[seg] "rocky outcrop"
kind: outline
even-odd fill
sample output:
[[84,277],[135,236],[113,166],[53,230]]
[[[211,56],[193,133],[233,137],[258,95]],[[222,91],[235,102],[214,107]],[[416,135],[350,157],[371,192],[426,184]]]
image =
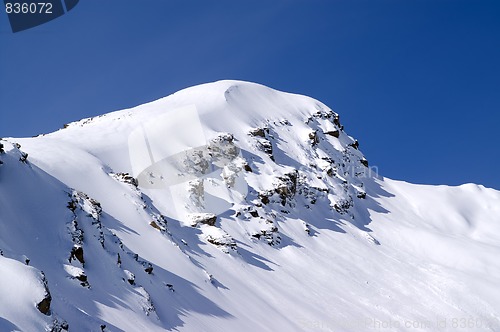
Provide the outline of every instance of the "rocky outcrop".
[[252,237],[256,238],[256,239],[265,241],[268,245],[272,246],[276,246],[280,244],[281,242],[281,237],[279,233],[277,228],[272,221],[268,220],[266,222],[269,226],[269,227],[265,229],[261,229],[260,232],[252,234]]
[[249,131],[249,135],[254,136],[252,137],[257,137],[266,138],[266,134],[269,134],[269,128],[267,127],[264,127],[260,128],[255,128]]
[[211,162],[217,166],[222,167],[238,156],[241,150],[234,144],[234,136],[229,133],[219,133],[218,135],[210,140],[207,147],[208,153],[211,158]]
[[216,246],[224,252],[229,254],[230,250],[234,251],[237,251],[237,245],[234,239],[228,234],[224,231],[218,228],[217,232],[212,232],[208,234],[205,235],[205,240],[211,244]]
[[202,224],[211,226],[215,226],[217,220],[217,216],[215,214],[211,213],[193,213],[188,216],[190,223],[192,227],[195,227]]
[[261,151],[267,154],[267,155],[271,160],[275,161],[273,153],[273,147],[271,142],[267,139],[258,139],[257,142],[257,148]]
[[55,319],[52,323],[51,327],[50,328],[50,332],[59,332],[68,331],[69,329],[69,324],[65,321],[63,320],[61,321],[57,319]]
[[48,285],[48,283],[44,273],[42,271],[41,273],[41,277],[45,292],[43,299],[42,298],[40,302],[38,302],[36,306],[39,311],[43,314],[49,316],[51,313],[51,305],[52,297],[49,290]]
[[281,176],[277,176],[271,188],[267,190],[259,192],[258,196],[263,204],[268,204],[274,202],[279,202],[283,206],[290,202],[296,192],[297,186],[297,176],[298,172],[296,171],[294,172],[286,173]]
[[138,180],[132,176],[128,173],[110,173],[110,176],[117,180],[117,181],[131,185],[137,188],[138,186]]
[[332,136],[336,138],[339,138],[340,134],[340,131],[338,130],[332,130],[330,131],[325,131],[324,134]]
[[277,181],[274,188],[275,191],[279,196],[281,200],[281,204],[284,206],[288,200],[289,202],[296,192],[297,184],[297,171],[294,172],[286,173],[283,176],[277,177]]
[[316,129],[308,134],[309,139],[311,143],[311,145],[315,146],[315,145],[319,143],[319,139]]
[[77,245],[75,245],[72,249],[71,251],[69,260],[70,262],[75,259],[79,261],[83,266],[85,262],[84,258],[83,249],[81,246]]
[[21,153],[21,158],[20,156],[19,161],[24,162],[22,163],[27,163],[28,155],[28,153],[22,152]]
[[136,278],[134,273],[133,273],[128,270],[124,270],[124,274],[125,272],[127,282],[131,285],[135,285],[135,278]]
[[255,145],[257,149],[265,153],[271,160],[275,160],[273,153],[273,146],[270,140],[271,138],[270,131],[269,127],[259,127],[251,130],[248,134],[255,139]]

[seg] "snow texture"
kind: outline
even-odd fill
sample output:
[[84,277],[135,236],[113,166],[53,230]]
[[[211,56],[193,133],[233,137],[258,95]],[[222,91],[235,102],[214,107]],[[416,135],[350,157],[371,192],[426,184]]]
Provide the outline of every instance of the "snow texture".
[[500,331],[500,192],[471,183],[456,187],[416,185],[381,177],[370,169],[357,141],[346,134],[337,114],[325,105],[309,97],[280,92],[257,84],[235,81],[222,81],[189,88],[151,103],[68,124],[57,132],[32,138],[3,138],[0,147],[0,331],[139,331],[360,331],[381,330],[406,331]]

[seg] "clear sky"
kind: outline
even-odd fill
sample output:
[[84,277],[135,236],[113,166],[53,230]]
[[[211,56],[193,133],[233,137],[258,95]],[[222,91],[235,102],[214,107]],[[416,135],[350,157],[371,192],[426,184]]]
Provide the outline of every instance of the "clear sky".
[[339,113],[347,132],[360,141],[360,148],[372,165],[376,165],[382,175],[415,183],[458,184],[473,182],[500,190],[500,0],[370,0],[366,1],[274,0],[201,0],[82,0],[73,10],[53,21],[32,29],[12,34],[5,12],[0,13],[0,136],[31,136],[56,130],[65,123],[152,101],[186,87],[222,79],[236,79],[257,82],[280,90],[308,95],[322,101]]

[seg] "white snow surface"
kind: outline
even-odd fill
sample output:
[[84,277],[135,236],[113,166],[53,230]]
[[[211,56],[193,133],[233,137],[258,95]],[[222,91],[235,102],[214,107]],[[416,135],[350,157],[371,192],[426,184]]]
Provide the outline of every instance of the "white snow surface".
[[[500,331],[500,192],[480,185],[443,186],[417,185],[385,178],[372,172],[353,138],[346,134],[335,112],[322,103],[308,97],[281,92],[253,83],[234,81],[221,81],[189,88],[148,104],[75,122],[54,133],[31,138],[4,138],[0,162],[0,331],[61,331],[67,326],[72,331]],[[44,275],[51,297],[50,313],[44,315],[36,307],[44,297]]]

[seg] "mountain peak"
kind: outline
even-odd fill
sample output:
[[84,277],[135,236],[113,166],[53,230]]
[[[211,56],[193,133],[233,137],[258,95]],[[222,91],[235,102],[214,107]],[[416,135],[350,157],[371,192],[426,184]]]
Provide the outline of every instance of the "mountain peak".
[[[63,330],[75,327],[86,330],[136,330],[138,326],[153,332],[167,329],[188,330],[311,330],[318,321],[343,331],[348,323],[358,320],[368,324],[363,315],[386,321],[400,317],[410,321],[442,313],[451,316],[480,311],[497,324],[498,297],[486,296],[495,290],[487,277],[478,281],[476,271],[490,270],[493,276],[500,276],[495,246],[500,232],[498,221],[500,193],[485,188],[417,186],[380,177],[369,168],[356,140],[346,134],[337,114],[320,102],[308,97],[281,92],[252,82],[220,81],[189,88],[150,103],[69,124],[64,130],[33,138],[1,140],[0,151],[0,286],[2,299],[20,288],[15,308],[0,305],[0,327],[28,330]],[[454,258],[457,251],[471,265]]]

